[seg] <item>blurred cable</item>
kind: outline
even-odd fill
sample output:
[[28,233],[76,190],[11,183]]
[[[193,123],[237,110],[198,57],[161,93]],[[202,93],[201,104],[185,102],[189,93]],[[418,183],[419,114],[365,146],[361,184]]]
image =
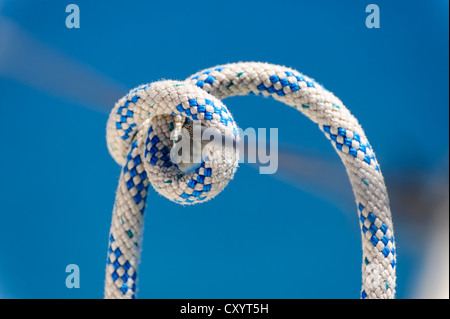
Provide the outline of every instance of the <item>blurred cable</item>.
[[84,64],[70,58],[39,41],[24,31],[14,22],[8,18],[0,15],[0,78],[10,79],[45,92],[51,95],[61,97],[107,114],[115,101],[127,91],[125,87]]

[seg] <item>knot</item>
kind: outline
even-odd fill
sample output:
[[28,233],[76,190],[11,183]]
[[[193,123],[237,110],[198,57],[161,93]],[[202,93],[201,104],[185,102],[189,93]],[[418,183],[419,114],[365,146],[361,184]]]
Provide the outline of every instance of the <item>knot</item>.
[[[236,124],[227,108],[221,101],[200,88],[190,83],[169,80],[142,85],[132,90],[115,104],[107,123],[107,140],[108,150],[118,164],[125,166],[130,163],[129,170],[134,168],[143,160],[144,173],[155,190],[160,194],[172,201],[181,204],[193,204],[209,200],[221,192],[233,176],[238,164],[239,154],[235,145],[238,137]],[[229,143],[224,145],[223,140],[234,142],[234,146]],[[135,148],[140,156],[133,156]],[[143,174],[143,172],[136,172],[133,174]]]

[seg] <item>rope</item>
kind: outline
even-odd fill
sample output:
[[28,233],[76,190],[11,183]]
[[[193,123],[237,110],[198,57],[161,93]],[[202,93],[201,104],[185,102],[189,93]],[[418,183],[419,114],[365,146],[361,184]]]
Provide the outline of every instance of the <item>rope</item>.
[[221,134],[238,139],[237,126],[226,106],[220,100],[230,96],[253,94],[268,96],[295,108],[316,123],[330,141],[345,165],[355,195],[361,229],[363,254],[361,298],[395,298],[395,277],[396,255],[391,214],[386,186],[373,150],[357,120],[337,97],[310,78],[290,68],[266,63],[252,62],[243,62],[219,66],[201,71],[183,81],[162,81],[140,86],[132,90],[115,104],[107,124],[107,143],[109,151],[117,163],[123,166],[116,195],[110,234],[106,271],[105,298],[135,298],[137,289],[136,283],[143,229],[143,217],[149,184],[159,193],[174,202],[185,205],[207,201],[221,192],[233,176],[238,164],[237,148],[220,148],[216,143],[210,148],[197,166],[190,171],[183,169],[171,160],[180,131],[190,123],[201,123],[201,127],[217,129]]

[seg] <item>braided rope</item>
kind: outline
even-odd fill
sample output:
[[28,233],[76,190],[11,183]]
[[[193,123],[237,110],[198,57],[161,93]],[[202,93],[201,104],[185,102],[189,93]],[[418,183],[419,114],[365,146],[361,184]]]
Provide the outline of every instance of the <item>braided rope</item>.
[[392,222],[387,190],[374,153],[359,123],[339,99],[312,79],[284,66],[255,62],[247,62],[222,65],[198,72],[183,82],[171,81],[162,81],[139,86],[117,102],[110,115],[107,125],[107,142],[109,151],[118,164],[123,166],[117,191],[111,227],[106,271],[105,298],[135,298],[137,274],[143,230],[143,217],[149,184],[160,194],[179,204],[194,204],[211,199],[219,193],[233,177],[238,161],[237,150],[233,148],[219,151],[213,147],[195,170],[190,172],[181,171],[171,160],[170,151],[174,143],[170,136],[177,135],[185,122],[201,122],[202,126],[215,128],[223,134],[238,138],[236,125],[230,113],[220,100],[234,95],[260,94],[271,97],[297,109],[317,124],[331,142],[345,165],[355,195],[361,227],[363,253],[361,298],[394,298],[396,277],[395,272],[396,255]]

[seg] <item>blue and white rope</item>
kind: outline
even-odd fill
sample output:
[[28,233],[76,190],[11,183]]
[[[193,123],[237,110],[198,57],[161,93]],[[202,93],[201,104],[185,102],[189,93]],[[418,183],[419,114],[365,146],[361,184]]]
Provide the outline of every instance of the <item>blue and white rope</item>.
[[214,128],[224,135],[238,138],[236,123],[221,99],[237,95],[258,94],[269,96],[297,109],[317,124],[331,142],[345,165],[355,195],[361,226],[363,253],[361,298],[394,298],[396,281],[396,254],[391,214],[386,186],[373,150],[357,120],[337,97],[310,78],[292,69],[283,66],[256,62],[243,62],[214,67],[197,73],[183,82],[171,81],[162,81],[140,86],[118,101],[112,111],[107,124],[107,139],[108,149],[113,157],[123,168],[120,178],[113,213],[107,262],[105,289],[105,298],[135,298],[138,267],[143,228],[143,216],[149,183],[160,194],[177,203],[184,205],[206,201],[217,195],[232,179],[238,163],[237,148],[220,148],[220,153],[213,147],[197,168],[191,172],[183,172],[171,161],[170,150],[174,144],[173,135],[177,136],[182,126],[189,122],[200,122],[202,126]]

